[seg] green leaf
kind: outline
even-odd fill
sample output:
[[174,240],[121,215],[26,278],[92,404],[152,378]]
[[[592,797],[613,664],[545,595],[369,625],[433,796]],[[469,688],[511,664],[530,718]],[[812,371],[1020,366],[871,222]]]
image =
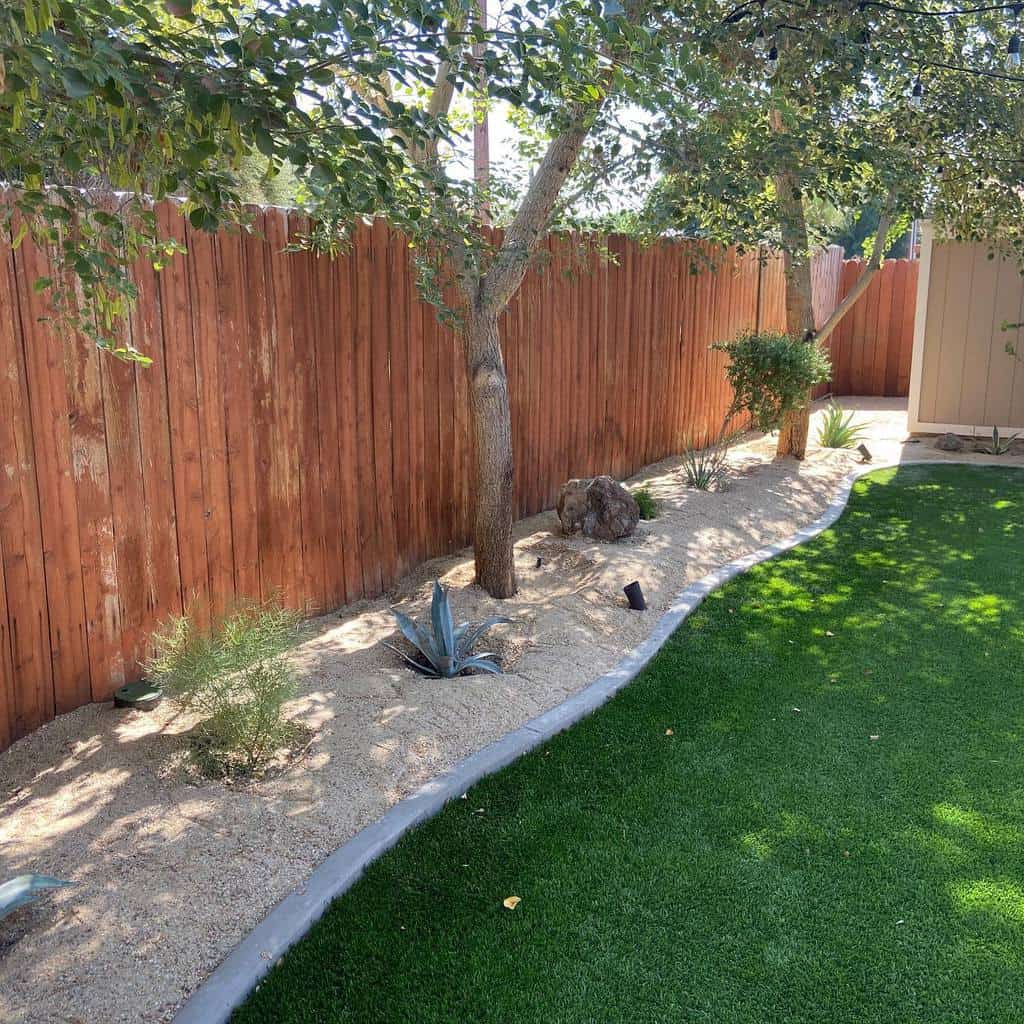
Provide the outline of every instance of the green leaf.
[[72,67],[62,70],[61,77],[68,95],[74,99],[81,99],[91,95],[95,90],[95,85],[77,69]]
[[253,134],[256,146],[260,153],[269,158],[273,156],[275,152],[275,145],[272,135],[263,127],[258,125],[253,128]]

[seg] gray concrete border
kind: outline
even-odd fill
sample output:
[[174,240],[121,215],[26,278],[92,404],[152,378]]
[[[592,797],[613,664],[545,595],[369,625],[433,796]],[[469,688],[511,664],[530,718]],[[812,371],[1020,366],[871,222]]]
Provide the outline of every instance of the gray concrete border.
[[415,826],[434,816],[449,801],[458,798],[477,782],[500,769],[595,711],[637,676],[678,627],[709,594],[742,572],[812,539],[836,522],[846,507],[854,483],[869,472],[912,465],[985,464],[952,458],[864,464],[843,479],[837,493],[820,518],[788,537],[728,563],[685,588],[658,621],[650,636],[625,656],[616,667],[563,702],[458,763],[397,804],[325,859],[311,874],[305,884],[282,899],[255,929],[245,937],[178,1011],[173,1024],[225,1024],[278,959],[310,929],[331,903],[357,882],[365,868]]

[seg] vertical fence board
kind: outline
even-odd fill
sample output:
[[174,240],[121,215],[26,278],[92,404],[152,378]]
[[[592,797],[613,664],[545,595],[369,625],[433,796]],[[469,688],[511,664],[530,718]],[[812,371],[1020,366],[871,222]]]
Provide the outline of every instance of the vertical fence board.
[[195,379],[199,436],[199,456],[202,484],[202,516],[206,541],[207,579],[211,616],[222,616],[231,604],[234,591],[234,561],[230,513],[230,496],[224,402],[226,383],[222,376],[221,349],[221,326],[225,324],[221,312],[221,293],[217,285],[214,236],[205,232],[189,228],[187,235],[190,299],[194,329]]
[[355,352],[356,330],[355,258],[350,252],[333,264],[333,272],[330,277],[331,292],[336,301],[338,334],[334,340],[337,350],[336,400],[339,406],[338,418],[340,442],[338,453],[342,511],[341,527],[343,544],[346,601],[352,601],[365,593],[364,560],[371,555],[364,548],[365,540],[361,528],[361,501],[358,449],[358,391]]
[[[209,596],[198,409],[192,315],[189,303],[188,267],[184,255],[176,255],[160,275],[161,311],[167,386],[169,429],[176,519],[179,572],[183,606],[192,609],[199,625],[209,622]],[[172,204],[161,204],[157,212],[161,234],[184,244],[185,230],[179,211]]]
[[12,651],[11,620],[7,599],[7,587],[4,567],[2,538],[0,541],[0,750],[11,744],[14,733],[14,723],[13,718],[16,699],[16,685]]
[[53,715],[54,699],[50,629],[35,452],[28,393],[29,385],[14,269],[14,255],[8,247],[0,273],[0,406],[5,412],[0,418],[0,559],[3,565],[5,607],[0,629],[0,655],[11,674],[0,697],[3,701],[4,745],[39,726]]
[[79,522],[65,365],[63,341],[48,320],[54,312],[31,284],[38,278],[52,275],[47,255],[26,239],[17,255],[20,272],[15,274],[22,329],[25,333],[25,364],[38,495],[53,682],[52,690],[37,688],[39,702],[32,714],[45,719],[89,701],[92,697]]
[[[295,425],[298,457],[297,461],[301,531],[301,562],[304,574],[300,600],[308,613],[322,613],[332,606],[327,599],[325,536],[322,473],[322,437],[320,425],[319,388],[320,369],[316,342],[319,328],[318,307],[314,293],[316,258],[309,252],[295,252],[286,259],[290,271],[291,307],[294,311],[292,336],[295,385],[298,395]],[[291,214],[288,223],[289,245],[298,246],[311,227],[307,219]]]
[[343,505],[340,464],[341,441],[340,432],[340,410],[338,392],[338,369],[341,327],[338,321],[338,300],[332,281],[335,265],[332,259],[317,259],[312,261],[311,273],[313,277],[310,296],[313,331],[311,342],[316,369],[314,386],[317,412],[317,446],[319,465],[321,535],[320,539],[323,563],[323,605],[324,609],[336,607],[346,601],[346,580],[343,519],[347,511]]
[[143,259],[136,264],[132,272],[141,297],[131,313],[132,338],[137,348],[154,360],[149,370],[137,370],[135,376],[143,498],[143,505],[133,513],[144,519],[142,569],[145,586],[145,609],[139,620],[139,643],[146,645],[148,636],[158,624],[182,611],[182,593],[179,563],[174,475],[168,407],[167,362],[161,323],[161,283],[150,262]]
[[113,562],[111,567],[116,585],[112,597],[116,602],[116,618],[119,636],[110,638],[112,643],[119,639],[119,673],[93,674],[93,690],[109,680],[101,699],[126,678],[137,678],[145,655],[147,636],[153,625],[148,621],[149,566],[145,556],[146,546],[147,517],[143,514],[145,500],[135,366],[118,360],[102,359],[99,363],[104,418],[99,428],[104,435],[109,485],[109,498],[113,536]]
[[250,336],[248,332],[247,297],[250,293],[248,270],[242,236],[235,232],[222,232],[216,240],[216,277],[218,297],[218,313],[221,323],[221,367],[225,388],[222,396],[229,508],[228,523],[231,539],[234,593],[244,599],[258,599],[260,595],[260,561],[257,504],[257,458],[256,439],[253,428],[256,415],[254,400]]
[[277,372],[267,384],[272,389],[273,427],[272,472],[273,486],[273,513],[268,522],[272,548],[279,552],[281,571],[279,587],[284,604],[301,609],[305,604],[303,549],[303,524],[301,502],[301,463],[308,455],[302,442],[300,427],[305,414],[305,397],[303,380],[309,369],[297,363],[295,346],[296,324],[296,301],[292,293],[291,262],[284,254],[290,239],[288,213],[278,209],[267,209],[265,218],[266,254]]
[[364,547],[363,569],[364,591],[368,596],[377,596],[382,590],[381,566],[383,562],[381,516],[385,513],[379,502],[374,443],[374,404],[372,370],[373,335],[372,312],[372,282],[374,272],[370,230],[362,224],[356,231],[356,271],[353,277],[355,293],[355,321],[354,344],[356,389],[355,393],[356,449],[358,468],[359,535]]

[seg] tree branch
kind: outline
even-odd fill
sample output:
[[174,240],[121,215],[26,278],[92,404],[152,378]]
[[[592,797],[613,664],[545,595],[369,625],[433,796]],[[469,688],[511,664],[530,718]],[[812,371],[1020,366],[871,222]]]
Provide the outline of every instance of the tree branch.
[[496,311],[503,310],[522,282],[531,255],[545,230],[562,188],[573,168],[590,128],[590,118],[602,104],[599,100],[587,105],[577,104],[572,111],[570,125],[551,141],[536,173],[533,177],[490,269],[481,284],[479,299],[481,306]]
[[887,236],[893,219],[892,204],[894,196],[890,193],[881,214],[870,259],[850,291],[836,308],[816,335],[814,340],[818,344],[824,343],[867,288],[873,278],[880,268],[886,245]]

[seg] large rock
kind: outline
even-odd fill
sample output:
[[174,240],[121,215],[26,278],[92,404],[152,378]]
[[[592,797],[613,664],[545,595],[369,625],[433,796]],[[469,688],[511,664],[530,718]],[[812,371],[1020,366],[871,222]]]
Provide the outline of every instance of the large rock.
[[599,476],[591,479],[573,479],[564,484],[559,493],[557,508],[563,531],[568,534],[580,531],[586,536],[609,541],[617,540],[632,534],[640,518],[640,510],[635,500],[628,490],[609,476]]
[[961,437],[954,433],[945,433],[938,437],[934,443],[934,447],[939,450],[950,452],[958,452],[964,450],[964,442]]

